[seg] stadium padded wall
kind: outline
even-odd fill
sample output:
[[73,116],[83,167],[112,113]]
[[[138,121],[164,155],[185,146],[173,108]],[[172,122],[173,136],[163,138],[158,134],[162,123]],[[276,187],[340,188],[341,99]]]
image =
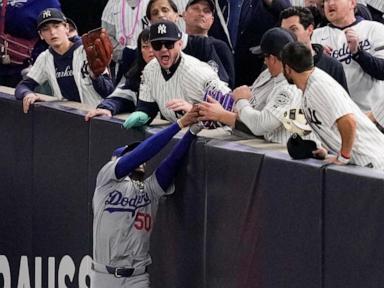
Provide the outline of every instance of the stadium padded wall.
[[[285,153],[244,145],[235,135],[221,139],[199,138],[192,146],[177,176],[175,194],[161,199],[156,223],[151,240],[151,254],[154,262],[149,268],[153,288],[277,288],[304,287],[311,288],[378,287],[383,283],[384,257],[384,231],[382,227],[384,196],[383,184],[384,172],[358,167],[323,167],[321,161],[313,160],[294,161]],[[146,138],[164,127],[125,130],[121,128],[122,119],[100,117],[89,122],[83,121],[86,111],[48,102],[35,104],[28,114],[23,114],[21,102],[9,94],[0,93],[0,287],[89,287],[89,276],[92,251],[92,199],[97,172],[108,161],[113,150],[121,145]],[[152,172],[181,136],[180,131],[161,153],[148,162],[148,170]]]

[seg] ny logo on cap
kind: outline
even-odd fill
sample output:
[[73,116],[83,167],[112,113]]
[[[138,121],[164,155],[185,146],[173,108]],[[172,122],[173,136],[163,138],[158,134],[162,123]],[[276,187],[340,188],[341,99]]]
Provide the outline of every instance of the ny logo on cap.
[[46,18],[51,17],[51,11],[50,10],[46,10],[44,11],[43,12],[43,19]]
[[158,34],[165,34],[167,33],[166,29],[166,25],[164,24],[160,24],[158,27]]

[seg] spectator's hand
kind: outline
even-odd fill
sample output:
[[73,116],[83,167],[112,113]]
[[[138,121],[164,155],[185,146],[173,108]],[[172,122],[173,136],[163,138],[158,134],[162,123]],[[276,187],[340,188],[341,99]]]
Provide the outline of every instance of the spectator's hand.
[[172,110],[173,111],[180,111],[189,112],[192,108],[193,105],[183,99],[174,99],[167,102],[166,105],[167,108]]
[[191,109],[181,118],[178,120],[182,125],[184,127],[190,126],[198,121],[199,112],[198,111],[198,107],[195,103],[195,105],[192,105]]
[[219,102],[214,99],[210,96],[208,96],[207,99],[209,101],[203,102],[198,104],[199,112],[199,116],[198,120],[201,121],[205,121],[209,120],[216,121],[220,122],[221,117],[226,111],[220,104]]
[[321,147],[316,150],[312,152],[314,157],[317,159],[325,159],[327,157],[328,153],[326,149],[322,147]]
[[354,54],[358,52],[359,48],[359,38],[355,30],[351,28],[349,28],[345,30],[344,31],[347,40],[348,46],[352,54]]
[[129,115],[129,116],[125,121],[122,126],[126,129],[130,129],[129,128],[142,126],[148,122],[149,118],[149,116],[145,113],[141,111],[136,111]]
[[92,118],[96,117],[97,116],[105,116],[112,117],[112,112],[106,109],[98,108],[90,111],[85,115],[85,121],[87,121],[87,122]]
[[372,112],[373,111],[369,111],[365,113],[370,120],[374,123],[378,123],[377,122]]
[[336,155],[331,155],[333,156],[328,156],[325,160],[326,163],[340,165],[346,165],[344,164],[338,160]]
[[30,106],[31,105],[38,101],[44,101],[41,97],[33,93],[27,93],[23,99],[23,111],[24,113],[28,113]]
[[324,49],[323,52],[324,53],[330,56],[331,56],[333,49],[332,47],[326,45],[322,45]]
[[235,101],[236,102],[241,99],[248,99],[248,100],[252,97],[251,88],[246,85],[244,85],[237,88],[233,91],[233,97]]

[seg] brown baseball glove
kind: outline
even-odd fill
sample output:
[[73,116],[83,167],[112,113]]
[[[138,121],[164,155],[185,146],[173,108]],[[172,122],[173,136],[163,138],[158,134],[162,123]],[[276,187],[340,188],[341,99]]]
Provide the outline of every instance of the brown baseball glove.
[[113,47],[108,35],[107,31],[103,28],[97,28],[86,33],[82,35],[82,41],[86,54],[89,66],[91,70],[96,77],[102,74],[110,64],[112,57]]

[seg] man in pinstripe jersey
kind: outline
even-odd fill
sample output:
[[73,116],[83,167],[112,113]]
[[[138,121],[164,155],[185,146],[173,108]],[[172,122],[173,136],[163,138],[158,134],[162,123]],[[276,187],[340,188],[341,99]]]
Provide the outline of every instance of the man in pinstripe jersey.
[[[207,102],[199,104],[201,118],[198,120],[207,120],[218,121],[243,131],[240,123],[244,123],[251,133],[257,136],[263,136],[266,141],[277,143],[285,144],[292,133],[284,127],[285,117],[285,113],[290,110],[299,108],[301,100],[301,92],[294,85],[290,85],[286,80],[282,72],[282,64],[279,55],[285,44],[296,41],[294,35],[285,29],[279,28],[272,28],[266,32],[261,40],[260,51],[264,56],[264,61],[268,68],[256,79],[251,88],[245,85],[237,88],[233,91],[233,96],[236,102],[235,107],[237,113],[225,110],[217,103],[209,99],[211,103]],[[319,149],[315,154],[322,159],[325,153],[316,137],[312,133],[303,138],[315,140]]]
[[284,67],[284,73],[288,81],[295,84],[303,93],[302,105],[306,118],[314,131],[320,138],[325,146],[336,155],[328,158],[328,162],[338,164],[351,164],[384,170],[384,136],[351,99],[344,89],[329,75],[318,68],[314,68],[312,55],[310,49],[303,44],[297,42],[291,43],[284,47],[282,54],[282,59]]
[[[117,62],[121,60],[123,49],[126,47],[132,50],[136,49],[136,41],[143,28],[149,27],[150,23],[146,15],[146,11],[149,0],[109,0],[103,11],[101,21],[102,25],[108,32],[114,47],[113,61]],[[185,7],[187,0],[177,0],[175,2],[179,9],[183,9]]]
[[166,120],[174,122],[181,116],[192,108],[192,103],[202,102],[206,89],[210,88],[225,94],[230,91],[226,83],[221,81],[216,73],[208,64],[181,52],[182,46],[182,34],[174,22],[164,20],[155,23],[150,28],[150,40],[156,58],[147,64],[143,72],[142,82],[140,86],[139,99],[137,106],[136,111],[130,115],[123,125],[126,128],[141,126],[145,124],[150,123],[159,111]]

